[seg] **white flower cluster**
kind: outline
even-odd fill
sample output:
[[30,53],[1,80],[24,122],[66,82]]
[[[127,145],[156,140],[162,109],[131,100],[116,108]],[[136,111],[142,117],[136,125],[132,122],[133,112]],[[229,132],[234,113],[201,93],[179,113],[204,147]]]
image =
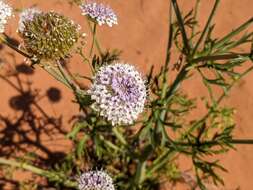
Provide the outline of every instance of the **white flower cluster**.
[[79,190],[115,190],[115,189],[112,178],[105,172],[103,171],[88,171],[90,172],[86,172],[81,175],[78,180],[78,186]]
[[7,22],[8,18],[12,16],[12,7],[11,7],[7,4],[5,3],[1,0],[0,1],[0,33],[3,33],[5,29],[5,26]]
[[115,63],[107,66],[102,66],[94,78],[94,82],[88,92],[91,96],[91,99],[95,101],[92,106],[94,110],[98,112],[101,116],[105,118],[109,121],[111,121],[112,125],[125,125],[132,124],[137,118],[140,113],[143,112],[146,99],[147,95],[145,82],[139,72],[132,65],[120,63]]
[[18,31],[21,33],[23,33],[25,26],[25,24],[24,23],[28,21],[32,21],[36,15],[40,14],[41,13],[43,12],[35,8],[29,8],[24,10],[20,13],[19,17],[20,16],[18,28]]
[[106,24],[111,27],[115,24],[118,24],[117,19],[117,17],[113,10],[109,7],[102,4],[99,4],[94,2],[92,3],[85,3],[80,6],[82,13],[82,15],[84,15],[88,16],[93,19],[100,25]]

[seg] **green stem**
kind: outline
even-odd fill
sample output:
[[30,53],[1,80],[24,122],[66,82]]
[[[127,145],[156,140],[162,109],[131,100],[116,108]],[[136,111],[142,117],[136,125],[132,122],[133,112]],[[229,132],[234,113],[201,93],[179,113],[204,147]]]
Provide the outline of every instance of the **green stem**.
[[170,99],[170,98],[178,88],[180,84],[185,78],[185,76],[186,76],[188,72],[187,67],[188,69],[188,64],[184,66],[181,70],[172,84],[169,90],[166,94],[167,103]]
[[[170,52],[172,46],[173,36],[172,12],[172,6],[170,1],[169,19],[169,31],[167,47],[166,57],[165,64],[163,68],[163,82],[161,99],[163,99],[165,98],[168,87],[167,81],[168,67],[170,59],[171,54],[171,50]],[[166,116],[167,112],[166,110],[157,110],[155,114],[157,115],[156,127],[155,129],[157,134],[158,132],[158,130],[162,131],[163,136],[162,137],[162,147],[163,145],[167,139],[167,135],[165,135],[166,131],[164,131],[164,127],[162,123],[161,124],[161,120],[164,121]]]
[[78,85],[76,85],[70,77],[65,71],[65,69],[64,69],[59,61],[57,61],[57,66],[61,74],[64,79],[75,93],[77,89],[80,89]]
[[[45,61],[43,61],[40,65],[43,69],[56,79],[56,80],[60,82],[69,88],[73,88],[72,87],[69,82],[69,81],[62,77],[61,74],[56,71],[52,65],[52,63],[49,63]],[[9,47],[18,53],[28,58],[31,58],[31,56],[19,49],[8,40],[8,36],[0,34],[0,42],[2,42]]]
[[117,127],[113,127],[112,130],[117,138],[123,145],[127,145],[127,142],[123,136],[119,131]]
[[182,18],[181,13],[178,6],[177,1],[178,0],[171,0],[174,8],[174,10],[176,14],[179,25],[180,30],[182,34],[182,36],[185,52],[187,56],[190,52],[190,47],[188,41],[189,43],[186,32],[184,25],[184,22]]
[[93,27],[92,34],[93,36],[92,43],[89,55],[91,57],[93,52],[95,41],[96,32],[96,28],[97,24],[95,22]]
[[95,44],[98,51],[101,56],[103,54],[100,46],[96,36],[95,37]]
[[134,178],[134,184],[138,186],[145,180],[146,176],[146,161],[139,161],[138,165],[137,166],[136,172]]
[[93,39],[97,49],[100,55],[104,54],[102,52],[102,50],[98,41],[96,35],[94,35],[94,27],[95,29],[95,33],[96,31],[95,25],[97,25],[95,22],[94,25],[93,29],[90,23],[89,19],[87,19],[88,25],[90,29],[90,31],[91,31],[93,35]]
[[48,64],[45,62],[41,64],[41,66],[43,69],[44,70],[54,78],[58,81],[60,82],[70,89],[71,89],[73,88],[69,85],[68,81],[65,80],[61,75],[51,64]]
[[213,16],[214,16],[219,3],[220,3],[220,0],[216,0],[213,8],[207,22],[201,35],[199,39],[196,44],[192,53],[192,55],[194,55],[203,39],[207,31],[208,30],[212,20]]
[[[219,145],[219,142],[215,141],[206,141],[198,143],[193,143],[185,142],[187,143],[181,142],[174,142],[175,145],[188,146],[197,146],[212,145]],[[233,144],[245,144],[249,145],[253,144],[253,139],[232,139],[227,141],[230,143]]]
[[[193,20],[196,21],[197,19],[197,17],[199,9],[200,4],[200,0],[196,0],[195,7],[194,6],[194,11]],[[192,39],[195,35],[196,25],[195,23],[192,28],[192,32],[191,37]]]
[[230,54],[216,55],[204,56],[196,58],[192,60],[192,63],[196,63],[204,61],[213,61],[222,60],[233,59],[243,57],[251,57],[251,54],[247,53],[228,53]]
[[146,175],[147,177],[151,177],[153,173],[160,169],[160,168],[164,167],[165,164],[169,162],[168,161],[172,159],[172,157],[174,157],[176,153],[175,149],[169,149],[167,150],[159,156],[147,170]]
[[[169,19],[169,30],[168,41],[167,46],[166,57],[164,70],[167,71],[168,66],[170,59],[171,53],[170,49],[171,50],[173,39],[173,34],[174,30],[172,20],[173,22],[172,6],[170,1]],[[164,74],[166,74],[165,71]]]
[[83,75],[81,75],[77,73],[73,75],[76,77],[74,78],[82,78],[87,80],[91,82],[94,80],[90,77]]
[[13,49],[13,50],[27,58],[32,58],[29,54],[21,50],[16,46],[11,43],[8,39],[8,36],[4,34],[0,34],[0,42],[2,42],[10,48]]
[[[216,104],[216,106],[220,104],[222,101],[227,95],[228,91],[230,91],[233,86],[234,86],[236,82],[246,75],[253,70],[253,66],[252,66],[249,68],[240,75],[237,80],[234,80],[227,89],[225,93],[224,91],[221,96],[217,99]],[[207,119],[212,112],[212,110],[209,110],[202,118],[193,124],[193,126],[186,132],[189,134],[194,131],[197,127]]]
[[62,183],[65,187],[69,187],[76,188],[77,186],[77,182],[66,179],[63,179],[59,174],[47,171],[37,167],[30,165],[26,163],[21,163],[16,161],[10,160],[4,158],[0,158],[0,164],[18,168],[30,171],[38,175],[43,176],[53,181]]
[[252,24],[253,20],[253,17],[251,18],[240,26],[228,34],[224,37],[214,44],[213,49],[218,49],[224,45],[226,43],[233,37],[238,34],[245,29],[251,24]]
[[253,144],[253,139],[232,139],[231,142],[233,144]]
[[225,92],[221,95],[217,101],[217,105],[218,104],[226,97],[228,91],[232,89],[231,88],[235,85],[235,83],[245,76],[246,75],[253,70],[253,66],[252,66],[249,68],[240,75],[237,79],[238,80],[234,80],[231,85],[227,88],[227,92]]

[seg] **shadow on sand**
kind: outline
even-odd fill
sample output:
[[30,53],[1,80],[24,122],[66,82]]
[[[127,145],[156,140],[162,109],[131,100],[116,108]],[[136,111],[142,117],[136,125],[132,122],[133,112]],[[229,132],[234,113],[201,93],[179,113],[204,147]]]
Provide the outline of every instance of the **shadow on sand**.
[[[52,87],[49,88],[43,93],[38,89],[33,88],[33,84],[31,79],[35,72],[31,67],[24,63],[17,63],[14,54],[9,54],[10,58],[9,64],[6,60],[1,60],[8,68],[5,74],[0,74],[0,83],[7,83],[10,89],[14,89],[17,94],[9,98],[9,105],[14,114],[8,115],[3,112],[0,112],[0,157],[20,159],[20,157],[29,159],[38,166],[42,167],[52,167],[58,162],[65,158],[65,153],[63,152],[52,151],[41,142],[47,138],[49,142],[59,135],[63,138],[67,131],[62,130],[62,116],[57,117],[53,117],[47,114],[47,111],[40,106],[40,100],[47,98],[51,104],[61,101],[61,92],[58,88]],[[13,181],[2,175],[0,171],[0,189],[4,188],[5,184],[11,184],[12,188],[10,189],[20,189],[20,185],[17,181]],[[46,187],[41,187],[40,189],[49,189]],[[0,45],[0,50],[3,49]]]

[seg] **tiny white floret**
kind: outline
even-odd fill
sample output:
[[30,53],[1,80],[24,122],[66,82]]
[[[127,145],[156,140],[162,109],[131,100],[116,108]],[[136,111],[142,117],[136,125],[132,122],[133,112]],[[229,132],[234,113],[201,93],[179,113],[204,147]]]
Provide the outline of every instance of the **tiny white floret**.
[[96,74],[92,85],[88,92],[91,96],[91,98],[94,102],[92,108],[109,121],[114,125],[126,125],[133,124],[136,119],[141,112],[143,112],[146,99],[147,95],[145,81],[142,77],[140,73],[136,70],[134,66],[128,64],[118,63],[113,63],[113,64],[102,66]]
[[5,3],[1,0],[0,1],[0,33],[4,33],[5,27],[6,23],[7,25],[7,21],[12,15],[12,11],[13,11],[12,7],[11,7],[7,4]]
[[118,24],[118,21],[117,16],[112,9],[108,6],[102,5],[104,4],[99,4],[95,2],[91,2],[93,3],[83,3],[80,7],[83,15],[89,16],[90,18],[95,20],[100,26],[104,24],[106,24],[111,27],[116,24]]
[[87,171],[89,172],[85,172],[79,177],[78,182],[78,186],[79,190],[115,190],[115,189],[112,178],[105,172],[103,171]]

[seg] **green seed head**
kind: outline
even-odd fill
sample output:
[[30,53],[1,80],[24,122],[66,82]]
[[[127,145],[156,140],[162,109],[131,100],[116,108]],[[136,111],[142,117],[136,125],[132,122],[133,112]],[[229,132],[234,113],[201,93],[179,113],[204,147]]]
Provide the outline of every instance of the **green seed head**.
[[66,58],[68,56],[71,49],[77,41],[79,36],[78,30],[78,26],[74,22],[63,16],[57,13],[53,12],[49,12],[47,13],[42,13],[35,16],[33,20],[25,22],[24,25],[25,25],[24,30],[21,34],[24,40],[24,45],[27,51],[35,58],[39,60],[43,59],[48,60],[58,60],[62,58]]

